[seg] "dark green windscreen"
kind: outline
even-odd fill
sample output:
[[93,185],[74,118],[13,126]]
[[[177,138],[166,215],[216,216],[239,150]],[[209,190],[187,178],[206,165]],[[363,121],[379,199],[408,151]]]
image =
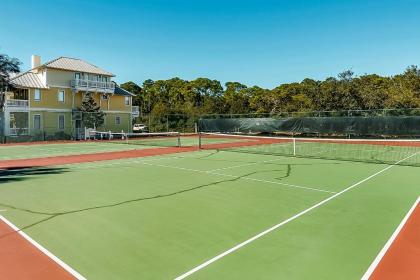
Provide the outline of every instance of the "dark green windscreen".
[[326,117],[278,118],[231,118],[201,119],[199,122],[199,129],[203,132],[223,132],[262,133],[284,133],[307,134],[342,135],[379,136],[383,135],[398,136],[420,136],[420,116],[384,116],[382,117]]

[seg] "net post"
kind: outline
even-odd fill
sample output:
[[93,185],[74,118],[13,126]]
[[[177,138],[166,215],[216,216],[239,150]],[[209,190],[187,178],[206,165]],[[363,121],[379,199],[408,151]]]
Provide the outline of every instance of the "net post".
[[178,131],[177,135],[178,147],[180,148],[181,147],[181,143],[180,134]]
[[129,135],[130,135],[128,131],[127,133],[123,134],[123,137],[125,137],[126,144],[129,144]]
[[200,132],[198,132],[198,140],[199,144],[198,142],[198,148],[201,149],[202,149],[202,133]]
[[296,156],[296,138],[293,137],[293,155]]

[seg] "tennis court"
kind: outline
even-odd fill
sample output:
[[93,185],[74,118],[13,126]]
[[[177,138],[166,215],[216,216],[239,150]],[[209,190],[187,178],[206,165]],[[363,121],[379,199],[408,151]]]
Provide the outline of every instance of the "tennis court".
[[[420,195],[419,178],[420,148],[417,141],[390,143],[342,142],[338,141],[314,142],[279,139],[232,137],[210,135],[199,140],[196,136],[181,137],[181,145],[192,148],[164,155],[91,162],[75,162],[71,164],[5,169],[0,174],[0,214],[83,277],[87,279],[361,279]],[[81,143],[19,146],[10,146],[0,159],[19,159],[153,148],[157,142],[140,145],[128,142],[90,141]],[[11,235],[2,233],[0,243],[8,243]],[[166,138],[171,143],[161,148],[177,144]]]

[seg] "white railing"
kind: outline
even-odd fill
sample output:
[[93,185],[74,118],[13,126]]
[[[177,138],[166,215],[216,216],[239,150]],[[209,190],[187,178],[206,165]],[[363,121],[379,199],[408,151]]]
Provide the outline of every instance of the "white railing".
[[132,116],[137,117],[139,116],[139,106],[132,106]]
[[12,99],[7,99],[6,102],[6,106],[11,107],[27,107],[29,106],[29,102],[28,100]]
[[9,128],[9,134],[12,135],[28,135],[28,131],[29,132],[28,128]]
[[112,82],[108,82],[96,81],[88,80],[76,79],[71,81],[71,84],[72,88],[84,90],[90,90],[113,93],[115,88],[115,84]]

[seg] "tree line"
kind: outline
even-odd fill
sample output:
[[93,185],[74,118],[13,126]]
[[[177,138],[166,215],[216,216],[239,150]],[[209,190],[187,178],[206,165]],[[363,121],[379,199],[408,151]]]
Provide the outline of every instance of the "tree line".
[[[124,83],[121,87],[135,94],[133,105],[139,106],[142,115],[164,116],[170,114],[182,114],[193,116],[212,114],[280,113],[285,112],[310,111],[364,110],[394,108],[420,108],[420,69],[415,65],[407,67],[402,74],[387,77],[374,74],[368,74],[357,76],[350,70],[346,70],[334,77],[330,77],[321,81],[307,78],[299,82],[282,84],[272,89],[267,89],[257,86],[249,87],[239,82],[226,82],[223,87],[220,81],[206,78],[200,78],[190,81],[176,77],[171,79],[154,81],[149,78],[140,86],[131,81]],[[16,58],[11,58],[4,54],[0,54],[0,93],[4,93],[7,87],[11,87],[9,74],[19,72],[20,63]],[[3,94],[0,94],[0,108],[4,101]]]
[[200,78],[190,81],[176,77],[168,80],[147,80],[140,86],[131,81],[121,85],[121,87],[135,94],[133,105],[139,106],[143,115],[151,114],[157,116],[163,116],[169,114],[183,114],[195,116],[209,114],[283,113],[281,112],[314,111],[364,110],[393,108],[420,108],[420,69],[416,66],[410,66],[401,74],[387,77],[374,74],[368,74],[357,76],[349,69],[335,76],[321,81],[307,78],[299,82],[282,84],[272,89],[267,89],[257,86],[250,87],[238,82],[226,82],[223,87],[220,81],[204,78]]

